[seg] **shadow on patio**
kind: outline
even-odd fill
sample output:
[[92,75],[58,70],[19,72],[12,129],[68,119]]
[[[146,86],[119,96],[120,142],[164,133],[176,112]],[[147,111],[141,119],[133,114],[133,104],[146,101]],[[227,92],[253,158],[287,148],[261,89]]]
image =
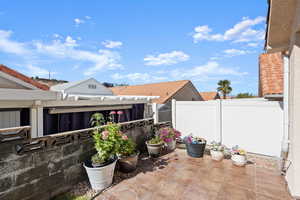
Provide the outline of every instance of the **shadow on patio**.
[[150,159],[140,160],[138,170],[131,174],[122,174],[118,172],[117,177],[114,181],[114,185],[95,198],[97,200],[134,200],[179,199],[186,200],[191,199],[196,200],[223,199],[237,200],[244,199],[255,199],[262,200],[269,199],[280,200],[291,199],[288,193],[284,179],[277,169],[276,161],[259,156],[249,156],[253,164],[249,164],[244,167],[239,167],[233,166],[230,160],[224,160],[221,162],[212,161],[208,155],[203,158],[192,158],[187,156],[184,150],[177,149],[176,151],[165,155],[157,159]]

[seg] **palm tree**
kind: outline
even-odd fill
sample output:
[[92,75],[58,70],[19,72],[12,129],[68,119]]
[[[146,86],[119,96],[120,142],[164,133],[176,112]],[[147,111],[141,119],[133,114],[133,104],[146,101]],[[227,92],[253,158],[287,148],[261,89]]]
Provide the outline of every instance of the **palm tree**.
[[218,83],[219,87],[216,89],[223,94],[223,98],[226,99],[226,97],[230,92],[231,94],[232,89],[230,85],[232,83],[228,80],[220,80]]

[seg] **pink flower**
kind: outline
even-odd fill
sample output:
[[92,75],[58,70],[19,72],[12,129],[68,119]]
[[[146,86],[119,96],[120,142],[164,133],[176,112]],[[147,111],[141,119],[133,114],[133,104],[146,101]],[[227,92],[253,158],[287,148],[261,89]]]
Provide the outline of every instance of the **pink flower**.
[[123,111],[118,111],[117,113],[118,115],[122,115],[123,113]]
[[128,139],[127,135],[123,135],[122,138],[124,140],[128,140]]
[[178,138],[182,135],[181,134],[179,131],[175,130],[174,133],[175,133],[175,137]]
[[102,139],[105,140],[108,138],[109,132],[108,131],[104,131],[100,134],[102,134]]
[[170,138],[165,138],[164,141],[168,143],[173,141],[172,140],[171,138]]
[[115,111],[111,111],[110,114],[111,115],[113,115],[117,113]]
[[163,136],[167,136],[168,134],[168,130],[167,129],[163,129],[161,132],[161,133]]

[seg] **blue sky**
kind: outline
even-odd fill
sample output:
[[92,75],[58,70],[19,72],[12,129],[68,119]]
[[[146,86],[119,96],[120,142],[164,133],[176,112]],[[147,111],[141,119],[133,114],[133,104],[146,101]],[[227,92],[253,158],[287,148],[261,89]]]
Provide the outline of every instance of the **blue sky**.
[[258,79],[258,55],[263,52],[265,24],[265,18],[267,10],[267,1],[257,0],[229,0],[225,1],[215,0],[206,1],[192,0],[187,1],[171,0],[117,0],[101,0],[77,1],[65,0],[35,1],[31,0],[23,1],[1,0],[0,7],[0,63],[6,65],[30,76],[48,77],[49,70],[52,78],[61,79],[72,81],[93,77],[102,82],[137,84],[186,79],[191,80],[200,91],[215,91],[217,80],[224,79],[231,80],[234,94],[241,92],[257,93]]

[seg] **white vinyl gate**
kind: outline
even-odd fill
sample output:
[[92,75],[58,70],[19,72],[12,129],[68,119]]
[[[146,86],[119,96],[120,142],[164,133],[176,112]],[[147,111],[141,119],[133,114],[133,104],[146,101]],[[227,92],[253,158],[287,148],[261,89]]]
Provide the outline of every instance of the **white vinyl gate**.
[[202,101],[173,101],[172,106],[172,120],[174,128],[175,128],[182,132],[183,136],[191,134],[205,138],[208,142],[215,141],[220,141],[228,147],[238,145],[246,150],[250,152],[273,156],[280,156],[281,150],[281,142],[283,135],[284,128],[283,123],[283,113],[282,102],[273,101],[269,101],[261,99],[238,99],[236,100],[224,100]]

